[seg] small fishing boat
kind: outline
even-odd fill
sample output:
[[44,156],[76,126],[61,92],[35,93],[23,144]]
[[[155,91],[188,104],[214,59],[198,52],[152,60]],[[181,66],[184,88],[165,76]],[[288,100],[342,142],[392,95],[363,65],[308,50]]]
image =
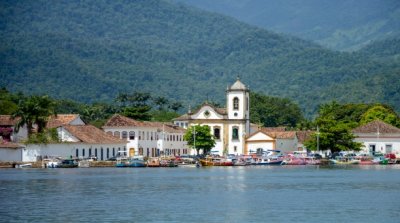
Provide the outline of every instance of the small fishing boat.
[[134,156],[129,158],[123,157],[119,158],[117,161],[116,167],[145,167],[147,166],[143,156]]
[[24,164],[17,164],[16,163],[15,168],[31,168],[32,167],[32,163],[26,163]]
[[259,160],[253,164],[255,165],[281,165],[283,161],[283,159],[279,157],[263,157],[261,159],[257,159]]
[[56,167],[59,168],[74,168],[78,167],[78,163],[73,159],[65,159],[63,160],[59,163],[58,164]]
[[201,166],[233,166],[233,163],[231,159],[228,159],[220,157],[207,157],[204,159],[200,159]]
[[164,159],[160,161],[160,167],[178,167],[177,163],[175,163],[175,160],[171,159]]
[[305,159],[303,158],[294,157],[290,157],[285,159],[284,159],[281,164],[284,165],[306,165],[307,163]]
[[331,164],[340,165],[351,165],[360,164],[360,160],[354,159],[331,159],[329,160]]
[[148,159],[147,162],[147,166],[150,167],[160,167],[160,160],[161,159],[152,157]]

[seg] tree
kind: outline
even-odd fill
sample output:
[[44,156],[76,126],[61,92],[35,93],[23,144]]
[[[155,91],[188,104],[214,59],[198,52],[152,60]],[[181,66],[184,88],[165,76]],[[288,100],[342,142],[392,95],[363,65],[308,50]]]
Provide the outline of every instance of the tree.
[[146,105],[146,106],[131,107],[127,107],[123,109],[122,114],[127,117],[137,120],[148,121],[151,119],[151,114],[150,116],[149,112],[151,109],[151,107]]
[[[341,151],[352,150],[357,151],[361,149],[362,144],[354,141],[355,136],[350,132],[358,123],[350,119],[348,119],[348,113],[342,111],[344,111],[343,106],[334,101],[333,102],[321,105],[318,114],[318,116],[315,121],[315,125],[319,127],[319,132],[315,132],[309,140],[304,143],[306,147],[312,150],[317,150],[319,146],[319,150],[330,150],[332,153]],[[319,139],[317,143],[317,141],[317,135]],[[346,113],[347,115],[342,115]]]
[[304,119],[301,110],[297,104],[286,98],[282,98],[272,97],[266,96],[259,93],[255,93],[251,92],[250,95],[250,118],[252,123],[260,123],[267,127],[286,126],[290,127],[294,127],[300,122]]
[[183,107],[182,103],[180,102],[174,102],[170,103],[168,107],[175,112],[176,112]]
[[56,103],[52,99],[47,96],[30,96],[32,97],[21,99],[18,105],[18,109],[11,115],[13,119],[19,118],[19,119],[16,125],[16,131],[18,132],[20,128],[26,125],[28,132],[28,136],[31,136],[33,131],[33,125],[36,124],[38,133],[43,133],[47,123],[50,116],[56,114],[55,109]]
[[360,122],[360,124],[365,124],[377,119],[397,127],[400,127],[400,119],[399,117],[393,109],[387,106],[386,107],[382,105],[377,105],[373,107],[372,107],[365,112],[362,116]]
[[155,104],[158,108],[158,110],[164,110],[165,105],[167,105],[169,101],[168,100],[168,99],[162,96],[157,97],[153,98],[154,105]]
[[189,127],[184,136],[184,140],[187,141],[188,145],[195,149],[198,155],[200,153],[198,152],[202,149],[204,154],[208,154],[215,145],[215,141],[214,138],[211,133],[210,127],[206,125],[203,126],[197,125],[196,125]]

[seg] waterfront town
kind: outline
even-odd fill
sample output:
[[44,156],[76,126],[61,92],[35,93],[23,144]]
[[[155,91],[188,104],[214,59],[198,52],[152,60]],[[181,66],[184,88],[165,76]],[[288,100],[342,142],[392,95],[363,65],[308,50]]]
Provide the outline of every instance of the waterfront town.
[[[362,147],[361,151],[333,154],[329,151],[310,151],[303,143],[313,135],[314,131],[299,131],[287,130],[283,127],[268,128],[250,122],[249,100],[249,89],[238,79],[226,91],[226,108],[217,108],[206,102],[198,109],[194,111],[189,110],[186,114],[174,119],[170,123],[162,122],[139,121],[117,114],[108,119],[101,129],[85,123],[78,114],[60,114],[50,117],[47,123],[47,128],[56,128],[59,139],[58,143],[38,144],[24,144],[27,134],[27,128],[14,129],[19,118],[13,119],[7,115],[0,115],[0,128],[13,130],[7,136],[3,130],[0,148],[0,160],[5,166],[15,164],[30,166],[34,163],[40,163],[40,167],[52,165],[56,166],[64,160],[75,160],[71,163],[77,164],[81,161],[85,161],[87,167],[92,163],[100,162],[107,166],[175,166],[186,164],[201,166],[264,165],[289,164],[293,165],[320,164],[325,160],[332,164],[392,164],[397,163],[400,156],[400,129],[378,120],[373,121],[352,130],[355,137],[354,141],[361,143]],[[196,153],[196,145],[189,145],[184,136],[187,130],[192,126],[205,126],[209,127],[215,143],[207,158]]]

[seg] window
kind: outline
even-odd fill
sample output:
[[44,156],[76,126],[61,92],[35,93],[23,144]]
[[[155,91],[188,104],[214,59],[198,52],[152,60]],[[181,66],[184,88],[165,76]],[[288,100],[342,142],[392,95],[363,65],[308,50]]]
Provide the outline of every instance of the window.
[[113,135],[112,131],[107,131],[107,134],[112,135]]
[[237,146],[234,146],[234,151],[236,154],[237,150]]
[[82,149],[82,157],[85,157],[85,149]]
[[122,139],[126,139],[127,137],[127,133],[128,132],[124,131],[122,133]]
[[104,160],[103,152],[103,148],[102,147],[100,152],[101,158],[101,160]]
[[109,148],[107,148],[107,155],[106,156],[108,160],[109,157]]
[[129,138],[130,140],[134,140],[135,138],[135,132],[134,131],[130,131],[129,134]]
[[232,130],[232,139],[237,140],[239,139],[239,136],[238,131],[239,133],[238,127],[233,127]]
[[114,134],[114,136],[120,138],[120,132],[119,131],[115,131]]
[[386,144],[385,147],[385,153],[392,153],[392,144]]
[[95,155],[96,159],[98,154],[97,153],[97,148],[95,148]]
[[233,100],[233,109],[235,110],[239,110],[239,100],[236,96]]
[[79,157],[79,149],[76,149],[76,155],[75,153],[76,157]]
[[220,137],[220,128],[218,127],[214,127],[214,135],[215,139],[218,139],[219,141]]
[[89,157],[93,156],[92,155],[92,150],[93,149],[89,148]]

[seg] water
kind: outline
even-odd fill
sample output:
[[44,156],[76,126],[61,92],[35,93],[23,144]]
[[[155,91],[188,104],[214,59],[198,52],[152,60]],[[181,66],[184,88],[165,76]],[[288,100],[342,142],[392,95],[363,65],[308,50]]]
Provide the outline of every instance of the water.
[[274,222],[400,222],[400,165],[391,166],[358,166],[329,168],[314,166],[241,167],[185,168],[88,168],[66,169],[0,169],[0,222]]

